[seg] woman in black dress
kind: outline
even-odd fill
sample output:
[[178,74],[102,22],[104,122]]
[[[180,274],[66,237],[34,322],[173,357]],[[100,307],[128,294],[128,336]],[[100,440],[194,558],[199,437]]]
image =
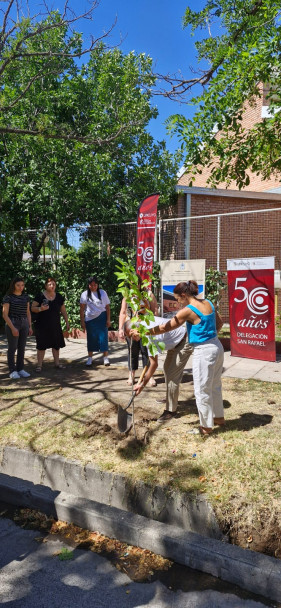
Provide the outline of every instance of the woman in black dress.
[[41,371],[46,349],[51,348],[54,359],[55,367],[60,369],[63,367],[59,362],[59,349],[65,346],[60,319],[61,314],[65,321],[67,330],[69,330],[69,326],[66,309],[64,303],[64,298],[60,293],[56,293],[56,282],[53,277],[49,277],[45,282],[45,289],[40,293],[36,295],[31,307],[31,311],[36,314],[35,325],[35,332],[37,347],[37,364],[36,371]]

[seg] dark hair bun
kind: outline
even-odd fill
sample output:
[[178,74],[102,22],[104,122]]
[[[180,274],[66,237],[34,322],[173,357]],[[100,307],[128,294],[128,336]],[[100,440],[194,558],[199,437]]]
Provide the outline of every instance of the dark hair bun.
[[192,280],[190,281],[189,282],[189,288],[190,294],[195,296],[198,295],[198,285],[196,281]]
[[196,281],[192,280],[191,281],[178,283],[174,289],[174,293],[180,295],[185,294],[189,296],[194,296],[198,295],[198,285]]

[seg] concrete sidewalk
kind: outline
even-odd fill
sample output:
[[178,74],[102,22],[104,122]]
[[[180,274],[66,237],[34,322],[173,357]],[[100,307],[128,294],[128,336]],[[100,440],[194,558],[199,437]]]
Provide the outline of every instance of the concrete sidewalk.
[[[281,355],[277,355],[277,362],[270,362],[236,357],[232,357],[229,351],[225,352],[223,377],[239,378],[244,379],[252,379],[270,382],[281,382]],[[61,357],[65,362],[80,361],[86,361],[87,355],[87,348],[85,339],[78,339],[70,338],[65,340],[66,347],[61,350]],[[123,366],[127,366],[127,347],[125,343],[110,342],[109,346],[110,358],[111,364]],[[25,354],[27,359],[32,359],[36,360],[36,350],[35,337],[28,338]],[[6,336],[0,335],[0,355],[6,356],[7,346]],[[164,355],[159,355],[159,369],[163,368]],[[187,371],[191,372],[192,366],[192,356],[187,363]],[[52,355],[49,349],[46,354],[46,360],[52,359]],[[93,358],[95,360],[101,359],[101,354],[95,354]]]

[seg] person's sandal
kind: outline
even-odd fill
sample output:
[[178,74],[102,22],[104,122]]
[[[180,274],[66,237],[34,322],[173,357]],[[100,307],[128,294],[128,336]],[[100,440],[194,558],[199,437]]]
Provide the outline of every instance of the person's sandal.
[[176,415],[176,411],[174,412],[169,411],[165,409],[161,416],[157,419],[157,422],[162,423],[168,421],[170,421]]
[[42,367],[38,365],[37,367],[36,365],[35,371],[37,372],[41,372],[42,371]]
[[157,384],[154,378],[152,377],[151,377],[148,382],[147,385],[151,387],[153,387],[157,386]]
[[204,436],[211,435],[213,431],[212,429],[208,429],[204,427],[200,426],[199,427],[199,431],[202,436]]
[[211,430],[206,430],[206,428],[199,426],[201,427],[193,428],[187,431],[188,434],[206,436],[211,435],[213,431]]
[[220,417],[222,418],[214,418],[214,424],[218,426],[223,426],[225,425],[225,421],[224,417]]

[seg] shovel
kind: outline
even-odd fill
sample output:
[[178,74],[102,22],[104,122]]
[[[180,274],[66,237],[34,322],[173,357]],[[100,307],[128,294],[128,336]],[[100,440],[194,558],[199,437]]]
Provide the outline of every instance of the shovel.
[[[118,428],[121,433],[129,432],[132,427],[133,423],[133,418],[132,414],[128,413],[127,411],[133,402],[136,395],[135,391],[134,391],[129,401],[128,405],[124,408],[122,408],[119,404],[118,407]],[[145,366],[140,377],[139,382],[141,382],[149,366]]]

